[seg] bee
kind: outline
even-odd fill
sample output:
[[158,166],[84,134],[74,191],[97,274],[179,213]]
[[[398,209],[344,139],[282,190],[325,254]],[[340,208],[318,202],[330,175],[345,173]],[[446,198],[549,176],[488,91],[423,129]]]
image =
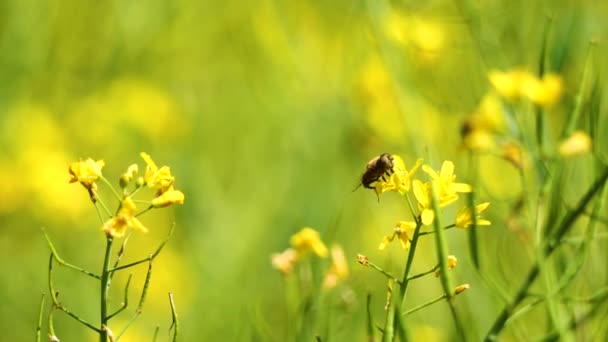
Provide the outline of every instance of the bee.
[[394,160],[392,156],[388,153],[384,153],[374,158],[367,163],[365,172],[361,175],[361,182],[359,186],[362,185],[366,188],[371,189],[376,188],[371,185],[380,179],[386,180],[384,178],[385,175],[389,175],[393,172],[394,164]]

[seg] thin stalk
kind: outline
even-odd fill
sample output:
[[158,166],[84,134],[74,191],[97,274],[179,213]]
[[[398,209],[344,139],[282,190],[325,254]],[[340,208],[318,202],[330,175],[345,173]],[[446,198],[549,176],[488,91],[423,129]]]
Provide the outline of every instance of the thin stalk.
[[42,322],[43,318],[43,314],[45,299],[45,294],[43,293],[41,297],[41,301],[40,305],[39,314],[36,331],[36,342],[40,342],[41,330]]
[[108,294],[110,279],[110,261],[113,241],[113,237],[107,235],[107,240],[104,261],[102,271],[100,286],[101,286],[101,304],[100,315],[101,323],[100,342],[107,342],[108,338],[107,330],[103,328],[107,327],[109,318],[108,313]]
[[437,265],[435,267],[428,271],[423,272],[419,274],[409,277],[408,280],[409,281],[419,278],[424,276],[435,272],[441,268],[439,267],[441,266]]
[[148,269],[145,280],[144,285],[138,306],[133,316],[122,330],[116,337],[114,342],[118,342],[119,340],[126,331],[142,312],[143,311],[143,307],[146,297],[151,278],[152,266],[152,262],[150,259]]
[[394,331],[395,307],[393,302],[392,287],[392,283],[389,279],[389,282],[387,296],[387,302],[385,322],[385,326],[384,328],[382,342],[392,342],[394,338]]
[[422,309],[431,305],[447,298],[448,297],[447,293],[442,295],[430,301],[415,307],[409,310],[402,313],[402,316],[406,316],[411,314]]
[[583,103],[587,90],[591,70],[591,63],[593,51],[595,44],[596,43],[590,42],[587,50],[587,54],[584,67],[579,90],[575,98],[575,105],[573,110],[568,117],[568,120],[566,124],[562,133],[562,139],[564,139],[573,133],[576,127],[579,118],[582,112],[583,108]]
[[91,324],[87,322],[66,308],[59,302],[57,297],[59,293],[55,290],[53,280],[53,261],[55,255],[51,254],[49,262],[48,273],[49,291],[51,294],[52,303],[52,307],[49,318],[49,329],[50,334],[54,335],[54,329],[51,329],[52,319],[52,311],[57,309],[62,311],[77,321],[91,329],[99,333],[100,333],[100,330]]
[[[422,232],[419,234],[421,236],[434,234],[437,232],[434,230],[430,231]],[[454,224],[453,224],[443,227],[443,231],[448,230],[456,227],[456,225]]]
[[79,267],[66,262],[61,258],[59,256],[45,229],[43,228],[42,230],[44,235],[51,250],[52,255],[59,264],[73,269],[85,274],[89,276],[97,279],[101,279],[101,277],[93,273],[83,269]]
[[401,284],[401,281],[399,280],[394,276],[371,262],[370,262],[367,264],[384,275],[390,280],[391,280],[399,284]]
[[159,333],[160,326],[156,326],[154,332],[152,342],[156,342],[158,335],[158,331]]
[[145,262],[153,261],[156,257],[162,250],[174,232],[175,224],[173,224],[171,229],[165,240],[163,241],[155,251],[146,258],[125,265],[119,266],[117,268],[116,264],[115,267],[109,269],[108,272],[112,273],[116,271],[132,267]]
[[128,307],[128,292],[130,284],[132,278],[132,274],[129,274],[129,276],[125,286],[123,303],[119,309],[113,313],[108,316],[108,321],[115,316],[124,310]]
[[122,195],[121,197],[111,184],[105,177],[102,176],[98,178],[101,179],[108,187],[114,195],[119,202],[123,201],[122,200]]
[[169,293],[169,299],[171,308],[172,316],[172,323],[170,329],[173,327],[173,336],[172,340],[173,342],[177,342],[177,338],[179,330],[179,322],[176,309],[175,306],[173,295],[170,291]]

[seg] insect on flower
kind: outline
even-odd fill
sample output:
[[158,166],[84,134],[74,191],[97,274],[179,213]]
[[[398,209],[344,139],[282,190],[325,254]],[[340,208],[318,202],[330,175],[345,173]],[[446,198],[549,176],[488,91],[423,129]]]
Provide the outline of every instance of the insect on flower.
[[390,175],[393,171],[394,165],[394,161],[393,156],[387,153],[384,153],[374,158],[367,163],[365,172],[361,175],[361,182],[359,186],[362,185],[366,188],[371,189],[375,189],[371,184],[381,179],[385,180],[384,177],[386,175]]

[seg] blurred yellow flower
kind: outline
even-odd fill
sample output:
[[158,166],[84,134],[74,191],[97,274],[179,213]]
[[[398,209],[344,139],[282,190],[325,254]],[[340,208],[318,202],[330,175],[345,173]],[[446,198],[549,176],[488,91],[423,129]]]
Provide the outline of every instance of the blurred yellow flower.
[[399,155],[392,155],[393,159],[393,165],[392,173],[389,177],[381,178],[375,183],[375,191],[377,195],[381,194],[388,191],[396,191],[404,194],[410,191],[411,179],[422,163],[422,159],[418,159],[409,172],[405,167],[403,160]]
[[408,233],[412,231],[416,228],[416,223],[409,221],[399,221],[394,229],[393,234],[385,236],[381,242],[378,248],[381,250],[385,249],[386,245],[391,242],[396,238],[398,238],[402,245],[403,249],[408,250],[410,246],[409,234]]
[[[473,213],[470,207],[466,206],[461,208],[457,211],[455,222],[456,227],[461,228],[466,228],[470,227],[473,223]],[[485,202],[475,206],[476,218],[476,222],[478,226],[490,225],[492,223],[485,219],[481,218],[481,213],[487,209],[490,204],[489,202]]]
[[327,256],[328,253],[327,248],[321,240],[319,233],[315,230],[309,227],[304,227],[297,233],[292,236],[290,240],[290,245],[295,249],[298,259],[309,251],[314,252],[318,256],[323,258]]
[[563,141],[559,145],[559,151],[560,155],[567,157],[584,153],[590,151],[592,146],[592,141],[590,136],[586,133],[582,131],[575,131],[572,135]]
[[332,263],[330,267],[326,274],[323,285],[324,289],[329,289],[333,288],[337,285],[339,281],[347,278],[349,273],[348,269],[348,265],[342,247],[337,245],[333,245],[330,250]]
[[522,93],[532,101],[532,102],[544,107],[548,107],[556,103],[561,97],[563,90],[563,82],[561,76],[554,74],[545,74],[542,79],[535,78],[527,78],[522,88]]
[[384,22],[384,30],[387,37],[404,47],[408,48],[418,57],[423,61],[431,61],[439,55],[444,45],[444,32],[440,25],[431,20],[415,17],[407,16],[398,11],[391,11]]
[[502,96],[510,100],[515,100],[520,98],[522,94],[522,85],[536,78],[532,74],[524,70],[518,69],[507,71],[491,70],[488,74],[488,78],[490,83],[497,92]]
[[164,192],[159,196],[152,200],[152,206],[155,208],[160,208],[167,207],[174,204],[184,204],[184,194],[180,191],[174,189],[172,185],[168,190]]
[[284,252],[280,253],[276,253],[272,254],[271,259],[272,266],[284,275],[290,275],[296,262],[296,254],[295,250],[291,248],[287,248]]
[[105,164],[103,160],[95,161],[89,158],[88,160],[71,163],[69,167],[69,172],[71,176],[69,183],[80,182],[83,186],[89,190],[96,190],[97,186],[95,182],[98,178],[102,176],[102,171],[101,171]]
[[132,228],[144,232],[148,231],[146,227],[134,216],[136,210],[136,206],[130,197],[126,197],[122,202],[118,213],[104,224],[102,229],[108,236],[117,237],[122,237],[128,228]]
[[148,187],[157,189],[157,194],[159,195],[163,193],[169,189],[173,184],[174,178],[171,174],[169,166],[163,166],[159,169],[158,167],[147,153],[141,151],[140,155],[144,160],[147,164],[146,169],[144,176],[145,183]]
[[491,84],[500,95],[511,100],[515,100],[524,97],[536,104],[546,107],[553,105],[559,100],[563,92],[563,83],[562,78],[558,75],[552,73],[544,74],[541,80],[535,75],[527,71],[518,69],[504,72],[496,70],[489,71],[488,77]]

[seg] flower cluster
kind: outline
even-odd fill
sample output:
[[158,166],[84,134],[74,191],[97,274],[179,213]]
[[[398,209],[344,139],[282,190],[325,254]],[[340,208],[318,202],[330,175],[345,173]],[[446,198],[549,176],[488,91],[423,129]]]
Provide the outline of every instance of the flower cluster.
[[[141,156],[147,165],[144,176],[137,177],[139,169],[137,164],[130,165],[127,170],[119,179],[119,184],[122,189],[122,197],[103,176],[102,169],[105,164],[103,160],[96,161],[89,159],[73,163],[69,167],[70,183],[79,182],[86,188],[90,195],[91,200],[97,205],[99,200],[97,193],[98,187],[96,182],[100,180],[107,184],[120,202],[120,207],[113,215],[101,201],[101,205],[109,218],[102,226],[103,231],[110,237],[123,237],[128,229],[134,229],[147,233],[147,229],[137,218],[141,213],[154,208],[161,208],[184,203],[184,194],[174,188],[174,178],[168,166],[158,167],[147,153],[142,152]],[[146,186],[156,190],[154,197],[150,201],[140,200],[134,201],[133,196]],[[138,213],[135,202],[148,204],[147,208]],[[134,182],[133,190],[129,191],[128,186]]]
[[[427,174],[428,182],[412,178],[423,161],[419,159],[409,173],[403,165],[403,161],[399,156],[393,155],[394,165],[391,176],[377,179],[374,189],[377,194],[381,194],[387,191],[395,191],[407,196],[411,186],[412,191],[417,202],[416,221],[401,221],[397,223],[391,234],[385,236],[379,246],[380,251],[389,243],[397,238],[405,250],[409,249],[411,234],[418,225],[432,225],[436,215],[433,203],[434,197],[438,208],[443,208],[456,202],[459,198],[459,193],[472,192],[470,184],[456,182],[456,176],[454,172],[454,164],[450,161],[444,161],[440,170],[436,171],[428,165],[422,165],[422,171]],[[472,226],[474,221],[478,225],[489,225],[490,221],[481,218],[480,214],[489,207],[489,203],[483,203],[471,208],[466,206],[458,210],[454,224],[450,227],[467,228]]]
[[536,104],[544,107],[548,107],[558,102],[563,92],[563,82],[560,76],[550,73],[546,74],[541,78],[525,70],[517,69],[506,71],[492,70],[488,75],[489,80],[494,89],[503,97],[510,100],[517,100],[523,98],[527,99]]
[[326,272],[325,279],[323,284],[324,288],[329,289],[335,287],[339,281],[348,277],[348,268],[343,249],[337,245],[332,246],[329,251],[321,239],[319,232],[309,227],[304,227],[290,238],[290,247],[280,253],[272,254],[271,259],[272,266],[285,276],[291,275],[295,266],[304,259],[307,255],[312,254],[320,258],[326,258],[330,253],[331,257],[331,264]]

